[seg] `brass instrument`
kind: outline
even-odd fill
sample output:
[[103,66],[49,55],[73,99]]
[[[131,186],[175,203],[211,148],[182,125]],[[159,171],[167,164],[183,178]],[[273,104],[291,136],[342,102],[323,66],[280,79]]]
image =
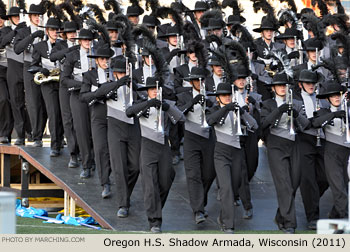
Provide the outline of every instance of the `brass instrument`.
[[149,55],[149,63],[150,73],[149,77],[152,77],[153,73],[152,72],[152,55]]
[[[161,104],[157,111],[156,131],[161,133],[164,134],[164,131],[162,121],[162,104]],[[162,102],[162,87],[159,87],[159,81],[156,81],[156,84],[157,94],[156,98]]]
[[131,64],[128,60],[128,57],[126,57],[126,73],[127,77],[129,74],[130,78],[130,85],[129,89],[126,89],[126,90],[125,99],[129,93],[129,100],[128,104],[125,104],[125,108],[131,106],[133,102],[133,95],[132,78],[132,62]]
[[34,82],[38,85],[40,85],[44,83],[51,82],[59,82],[60,78],[60,70],[59,68],[55,68],[51,70],[50,69],[50,74],[49,76],[45,76],[43,73],[39,72],[37,72],[34,76]]
[[135,69],[138,69],[139,67],[139,49],[137,44],[135,42],[135,57],[136,55]]
[[319,63],[319,51],[317,47],[316,50],[316,61],[315,65],[318,65]]
[[349,114],[346,96],[347,93],[348,95],[348,84],[349,72],[347,67],[346,74],[346,78],[347,82],[346,83],[347,89],[343,97],[341,92],[341,109],[344,110],[345,110],[345,126],[342,119],[341,121],[342,123],[342,134],[346,133],[346,139],[345,143],[349,144],[350,143],[350,139],[349,122],[349,117],[348,119]]
[[[241,125],[240,113],[239,110],[235,112],[237,113],[233,113],[234,115],[234,122],[237,126],[237,128],[236,135],[241,136],[243,135]],[[231,85],[232,89],[232,103],[237,103],[238,101],[238,91],[235,90],[235,85],[233,84]]]
[[[317,111],[320,109],[320,105],[319,98],[317,98],[317,96],[319,93],[319,84],[317,84],[316,91],[316,111]],[[316,146],[319,147],[321,146],[321,137],[320,139],[321,133],[321,128],[318,128],[317,131],[317,139]]]
[[[183,36],[180,36],[178,33],[177,36],[177,46],[175,46],[181,50],[184,50]],[[185,61],[184,54],[181,54],[180,59],[180,65],[186,64],[185,63]]]
[[287,84],[286,103],[288,104],[291,109],[292,110],[288,113],[290,124],[289,134],[291,135],[295,135],[294,125],[293,110],[293,92],[291,88],[290,89],[289,84]]
[[[206,108],[206,101],[204,101],[204,102],[201,106],[201,127],[204,128],[208,128],[209,126],[206,120],[206,114],[205,116]],[[204,96],[205,99],[206,97],[206,93],[205,86],[202,80],[202,78],[199,79],[200,83],[200,94]]]

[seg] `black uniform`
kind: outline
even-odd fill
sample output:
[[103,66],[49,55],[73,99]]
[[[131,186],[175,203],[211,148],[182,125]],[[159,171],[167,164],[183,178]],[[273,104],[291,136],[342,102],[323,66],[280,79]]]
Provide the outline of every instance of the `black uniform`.
[[67,144],[69,151],[71,155],[77,155],[79,152],[78,144],[75,130],[73,125],[73,121],[72,114],[70,106],[70,97],[71,93],[68,91],[68,87],[64,84],[62,80],[63,72],[63,66],[65,59],[66,54],[72,51],[77,49],[77,46],[68,47],[68,43],[65,39],[57,42],[52,49],[50,57],[50,60],[54,62],[59,61],[61,71],[60,76],[59,97],[62,120],[64,130],[64,134],[67,140]]
[[184,121],[184,116],[175,106],[171,105],[169,109],[165,112],[161,111],[162,115],[162,125],[165,133],[156,132],[155,127],[158,110],[154,107],[150,107],[150,102],[146,100],[133,105],[126,110],[127,117],[140,117],[141,135],[141,151],[140,155],[141,169],[141,174],[144,197],[144,202],[150,227],[160,227],[162,223],[162,209],[165,203],[171,186],[175,176],[175,172],[171,163],[171,152],[168,140],[170,122],[174,124],[180,120]]
[[91,127],[93,143],[95,161],[101,185],[110,184],[109,178],[111,171],[109,151],[108,145],[107,128],[107,110],[106,103],[102,101],[98,101],[91,104],[94,99],[92,94],[97,90],[99,86],[107,83],[107,79],[106,75],[105,70],[99,68],[97,69],[93,69],[85,73],[83,79],[83,84],[80,91],[80,97],[82,101],[88,104],[90,103],[91,123]]
[[[51,139],[51,149],[56,151],[60,151],[63,139],[63,127],[61,117],[60,107],[59,102],[59,82],[49,81],[51,82],[43,83],[40,86],[42,94],[44,99],[47,112],[49,120],[49,127]],[[42,69],[53,70],[51,69],[57,68],[57,64],[50,61],[50,55],[54,42],[53,44],[48,40],[42,41],[34,45],[33,53],[32,58],[33,56],[32,66],[36,66]]]
[[[25,98],[26,106],[30,119],[32,130],[33,137],[34,141],[42,141],[43,133],[45,129],[47,120],[47,114],[44,99],[42,94],[41,87],[34,82],[34,76],[32,72],[28,72],[32,63],[33,45],[41,40],[35,35],[39,33],[33,33],[38,29],[35,27],[29,26],[19,30],[16,34],[14,42],[14,50],[16,54],[24,54],[23,76],[25,92]],[[42,36],[44,33],[42,30]]]
[[[79,100],[79,95],[83,79],[83,73],[89,70],[89,61],[87,57],[87,53],[82,51],[84,49],[76,49],[66,55],[66,59],[63,66],[63,71],[61,76],[63,85],[67,86],[69,92],[71,92],[70,99],[70,106],[73,118],[73,123],[76,134],[77,139],[82,160],[82,165],[83,169],[91,169],[93,164],[92,143],[91,133],[90,116],[88,104]],[[82,59],[80,55],[83,55],[84,59]],[[80,61],[84,60],[84,64]]]
[[[216,176],[214,166],[214,158],[213,160],[215,141],[213,131],[211,127],[203,128],[202,125],[202,120],[206,120],[204,116],[202,119],[202,108],[200,104],[194,104],[195,102],[194,98],[199,94],[197,91],[192,89],[192,90],[178,94],[178,98],[177,105],[182,112],[186,115],[184,139],[184,162],[188,189],[191,207],[194,213],[200,212],[204,214],[204,209],[207,204],[207,195],[212,183]],[[211,100],[207,100],[206,105],[209,108],[212,104]]]

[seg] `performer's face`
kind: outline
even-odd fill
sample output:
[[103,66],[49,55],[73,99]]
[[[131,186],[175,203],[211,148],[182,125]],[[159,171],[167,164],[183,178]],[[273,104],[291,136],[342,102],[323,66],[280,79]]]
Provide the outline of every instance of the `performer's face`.
[[263,30],[262,33],[262,37],[267,40],[272,40],[273,35],[274,31],[272,30]]
[[107,61],[108,63],[108,58],[97,58],[96,60],[96,64],[101,68],[105,70],[105,68],[106,70],[108,66]]
[[20,21],[20,17],[18,16],[12,16],[11,18],[10,16],[10,20],[14,25],[18,25],[19,21]]
[[232,98],[231,94],[222,94],[224,95],[220,95],[216,97],[216,100],[221,104],[226,105],[232,102]]
[[338,52],[339,54],[343,54],[344,48],[345,47],[338,47]]
[[214,65],[212,66],[213,72],[214,73],[218,76],[221,77],[222,75],[222,68],[223,67]]
[[155,88],[149,88],[147,91],[148,95],[150,99],[153,99],[157,97],[157,89]]
[[198,80],[193,80],[190,82],[195,90],[199,91],[200,89],[200,81]]
[[[148,65],[149,67],[150,63],[149,56],[144,56],[144,58],[146,65]],[[154,63],[153,58],[151,61],[152,66]]]
[[187,56],[190,60],[191,61],[195,63],[196,61],[197,63],[197,58],[194,52],[189,52],[188,51]]
[[177,36],[169,36],[168,39],[168,43],[173,46],[175,47],[177,44]]
[[302,90],[302,86],[303,85],[304,88],[307,93],[311,95],[312,94],[315,92],[315,87],[316,87],[315,83],[309,83],[303,82],[301,86],[300,82],[299,85],[299,86]]
[[48,35],[51,39],[56,40],[58,36],[57,33],[58,30],[56,29],[51,28],[47,28],[46,31]]
[[91,41],[86,39],[82,39],[80,40],[79,41],[79,42],[82,48],[86,50],[90,49],[90,45]]
[[66,35],[68,40],[72,41],[73,42],[72,38],[76,37],[77,33],[75,32],[67,32]]
[[212,30],[212,34],[216,35],[217,37],[221,37],[223,33],[222,29],[214,29],[216,30]]
[[0,27],[3,27],[5,20],[4,20],[0,18]]
[[314,38],[314,33],[310,30],[309,29],[308,34],[310,37],[310,38]]
[[34,25],[38,26],[40,22],[40,15],[38,14],[30,14],[29,16],[30,20]]
[[194,14],[196,20],[199,21],[201,17],[204,13],[204,11],[195,11]]
[[239,78],[238,80],[237,78],[234,82],[235,86],[237,86],[238,89],[243,89],[245,86],[246,82],[246,78]]
[[279,96],[284,97],[286,94],[286,85],[284,84],[280,85],[274,85],[272,86],[272,90]]
[[295,42],[294,38],[290,38],[285,40],[284,41],[287,47],[288,46],[290,48],[294,49],[295,47]]
[[139,22],[139,16],[128,16],[128,19],[132,24],[137,25]]
[[314,62],[316,61],[317,55],[316,56],[316,51],[307,51],[307,55],[310,60]]
[[118,37],[118,32],[114,30],[110,30],[108,31],[109,35],[111,41],[116,41]]
[[328,101],[329,99],[329,101],[333,106],[338,107],[341,105],[341,97],[339,93],[337,94],[336,94],[329,96]]
[[120,79],[125,76],[126,76],[126,73],[124,72],[113,72],[114,77],[119,80]]

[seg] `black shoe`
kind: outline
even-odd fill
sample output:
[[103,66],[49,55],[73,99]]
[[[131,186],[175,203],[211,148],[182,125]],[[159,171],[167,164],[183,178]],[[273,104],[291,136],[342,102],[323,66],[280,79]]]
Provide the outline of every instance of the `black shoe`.
[[68,168],[77,168],[79,167],[79,163],[76,156],[74,155],[73,154],[70,158],[69,165],[68,163]]
[[287,234],[295,234],[295,229],[293,228],[283,228],[282,231]]
[[28,134],[27,137],[27,141],[30,142],[34,142],[34,139],[32,134]]
[[1,144],[5,144],[9,143],[9,141],[8,137],[2,136],[4,137],[0,137],[0,142]]
[[274,221],[274,223],[278,226],[279,230],[283,230],[284,228],[283,224],[278,222],[275,218]]
[[92,177],[91,176],[91,169],[83,169],[81,173],[80,174],[80,178],[85,179]]
[[103,199],[107,198],[111,195],[110,186],[109,184],[105,184],[103,187],[102,196]]
[[228,228],[226,228],[222,230],[225,234],[234,234],[234,229]]
[[234,234],[234,230],[231,228],[226,228],[224,224],[220,218],[220,216],[217,217],[217,222],[219,225],[221,230],[226,234]]
[[22,145],[25,145],[25,139],[23,138],[19,138],[15,141],[14,145],[20,145],[18,146]]
[[77,159],[80,163],[82,160],[81,155],[79,153],[77,156]]
[[240,201],[241,200],[238,199],[234,200],[234,204],[233,202],[234,206],[240,206],[241,204],[240,205]]
[[253,210],[251,209],[247,209],[249,210],[244,210],[243,218],[246,219],[251,219],[253,215]]
[[208,216],[208,211],[206,210],[204,210],[204,217],[207,218],[208,218],[209,214]]
[[40,140],[36,140],[33,145],[33,147],[42,147],[43,146],[43,142]]
[[161,233],[162,231],[160,227],[158,226],[154,226],[149,230],[153,233]]
[[197,212],[196,212],[195,216],[195,220],[196,224],[199,224],[205,221],[206,221],[206,219],[203,213],[199,211]]
[[314,221],[310,221],[307,226],[308,229],[312,230],[316,230],[317,228],[317,220],[312,220]]
[[172,159],[172,165],[176,165],[179,164],[180,160],[180,157],[177,155],[175,155]]
[[50,157],[58,157],[60,155],[60,151],[58,150],[51,150],[50,153]]
[[119,208],[119,209],[117,213],[117,216],[120,218],[124,218],[128,217],[129,209],[126,207],[123,207]]

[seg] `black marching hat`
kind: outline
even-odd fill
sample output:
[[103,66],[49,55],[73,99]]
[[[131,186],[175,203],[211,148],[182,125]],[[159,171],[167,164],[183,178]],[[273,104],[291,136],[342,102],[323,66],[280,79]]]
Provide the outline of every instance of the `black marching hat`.
[[109,58],[113,57],[114,53],[114,52],[107,43],[103,45],[98,47],[96,53],[93,55],[89,55],[86,57],[91,58]]
[[81,29],[78,36],[72,39],[79,39],[94,40],[95,38],[95,36],[92,31],[84,28],[82,29]]
[[211,55],[208,62],[208,65],[215,66],[221,66],[221,64],[218,59],[215,55]]
[[204,80],[210,73],[210,71],[208,69],[200,67],[192,67],[191,71],[189,75],[189,76],[184,78],[185,81],[189,81],[193,80],[202,79]]
[[177,26],[176,25],[174,26],[168,26],[166,30],[166,34],[165,34],[161,37],[165,37],[174,36],[180,35],[179,32],[179,30]]
[[240,24],[245,22],[246,20],[243,16],[239,15],[229,15],[227,21],[226,25]]
[[243,65],[239,64],[235,64],[234,67],[234,69],[236,72],[237,79],[241,78],[245,78],[249,76],[251,74],[249,69],[248,69]]
[[159,20],[154,16],[144,15],[142,22],[142,24],[146,26],[147,27],[155,27],[161,24]]
[[232,85],[228,83],[219,83],[217,87],[217,88],[216,92],[211,93],[207,93],[208,96],[217,96],[221,95],[232,94]]
[[202,1],[197,1],[195,4],[195,6],[193,10],[187,10],[186,12],[204,11],[208,10],[209,8],[208,4],[206,2]]
[[329,97],[330,96],[336,94],[344,93],[346,91],[346,87],[341,85],[335,81],[331,81],[327,83],[326,87],[323,92],[317,95],[316,97],[320,99],[324,99]]
[[209,19],[209,23],[207,27],[206,27],[202,29],[209,30],[213,30],[220,29],[224,28],[225,24],[225,22],[221,19]]
[[316,71],[312,71],[307,69],[303,69],[302,71],[301,69],[299,76],[298,75],[298,80],[299,82],[312,83],[318,83],[324,81],[324,76],[320,73]]
[[277,31],[279,27],[278,26],[277,24],[273,24],[275,23],[269,18],[267,17],[269,16],[263,16],[261,22],[260,27],[253,29],[254,32],[259,32],[259,33],[263,31],[264,30],[270,30]]
[[11,7],[8,12],[7,15],[2,16],[2,19],[7,20],[11,17],[14,16],[19,16],[20,14],[20,8],[15,6],[16,7]]
[[[141,91],[148,90],[150,88],[156,88],[157,86],[157,84],[156,84],[158,80],[156,77],[149,77],[146,79],[146,83],[145,86],[139,87],[138,90]],[[159,88],[161,86],[159,82],[158,86],[159,84]]]
[[119,55],[113,58],[112,57],[111,64],[111,70],[114,72],[126,72],[126,59],[123,55]]
[[36,14],[41,15],[45,14],[45,9],[39,4],[40,5],[31,4],[29,8],[29,10],[27,14]]
[[128,16],[139,16],[143,14],[144,10],[138,6],[134,5],[133,6],[129,6],[127,9],[126,14],[126,16],[130,17]]
[[321,41],[315,38],[311,38],[305,41],[304,42],[303,50],[306,51],[316,51],[316,49],[317,47],[319,51],[323,49],[323,45]]
[[302,38],[301,37],[300,31],[294,28],[286,28],[284,33],[279,35],[274,38],[277,40],[281,40],[288,39],[296,37],[298,39]]
[[289,78],[287,74],[283,73],[278,73],[274,75],[271,83],[265,83],[265,86],[280,85],[282,85],[291,84],[292,80]]
[[59,19],[51,17],[52,18],[49,18],[44,26],[37,26],[39,27],[46,28],[50,28],[59,30],[61,27],[61,23]]
[[116,22],[111,20],[110,20],[106,22],[105,26],[107,30],[111,30],[118,31],[118,27]]
[[64,22],[62,31],[60,31],[60,33],[64,33],[75,32],[80,29],[79,28],[79,27],[77,23],[73,21],[68,21]]

